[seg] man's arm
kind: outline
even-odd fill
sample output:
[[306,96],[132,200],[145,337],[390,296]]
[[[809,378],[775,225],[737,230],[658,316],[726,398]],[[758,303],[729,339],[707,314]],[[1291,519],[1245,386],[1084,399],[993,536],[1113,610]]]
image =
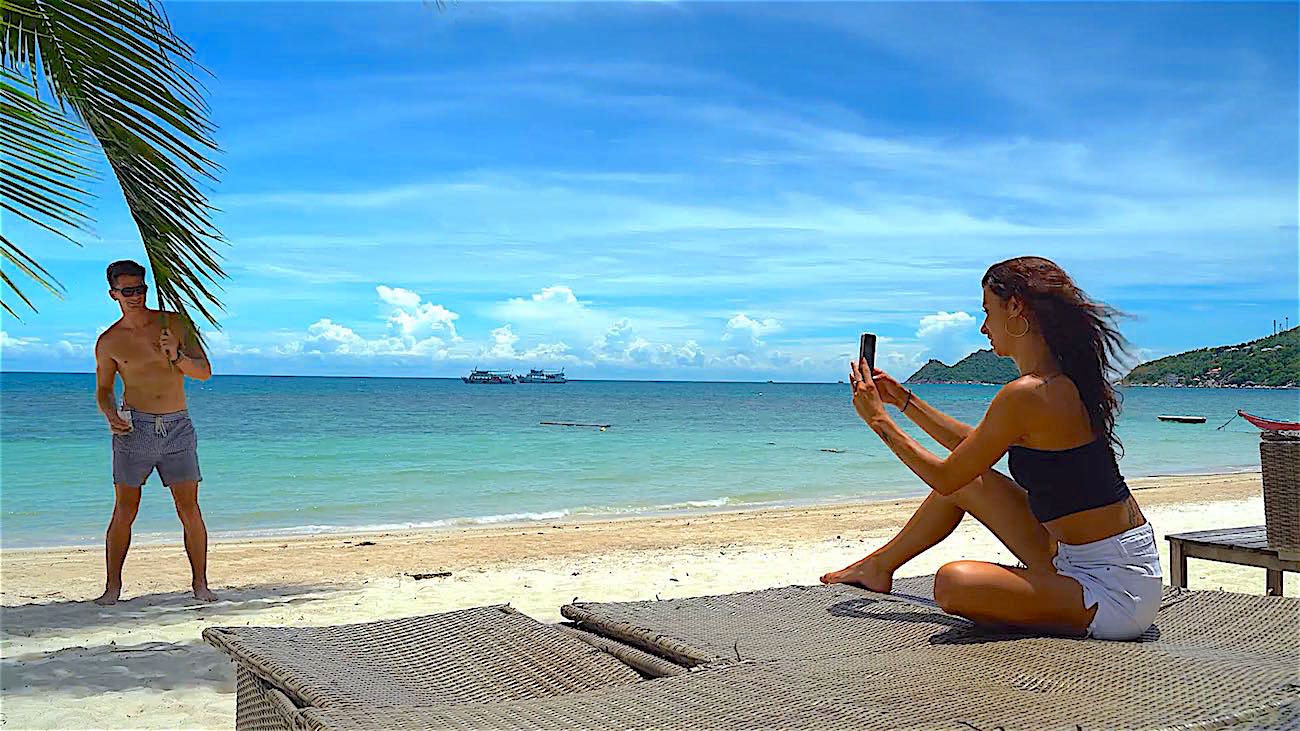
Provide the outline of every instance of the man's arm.
[[96,368],[96,401],[100,411],[106,415],[111,414],[116,415],[117,408],[114,402],[114,390],[117,371],[116,363],[108,353],[102,335],[95,346]]
[[130,426],[118,415],[114,397],[115,380],[118,372],[116,362],[109,353],[105,340],[105,336],[101,335],[95,346],[96,368],[96,401],[99,409],[104,415],[114,433],[124,433],[130,430]]
[[180,345],[177,351],[177,359],[174,364],[185,376],[198,380],[206,380],[212,376],[211,366],[199,340],[197,330],[187,318],[172,315],[179,318],[182,331]]

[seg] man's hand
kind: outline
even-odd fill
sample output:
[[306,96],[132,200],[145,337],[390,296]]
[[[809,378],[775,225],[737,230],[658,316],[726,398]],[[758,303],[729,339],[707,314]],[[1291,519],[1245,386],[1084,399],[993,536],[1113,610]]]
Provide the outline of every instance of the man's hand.
[[132,425],[121,417],[116,411],[106,411],[105,415],[111,430],[114,435],[126,434],[132,431]]
[[165,327],[161,331],[159,342],[160,348],[165,358],[170,362],[174,362],[177,358],[179,346],[178,340],[171,332],[169,328]]

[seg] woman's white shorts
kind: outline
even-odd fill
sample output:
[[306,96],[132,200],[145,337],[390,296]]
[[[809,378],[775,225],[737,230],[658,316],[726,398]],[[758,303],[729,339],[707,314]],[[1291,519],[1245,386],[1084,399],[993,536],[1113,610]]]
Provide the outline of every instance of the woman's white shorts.
[[1090,637],[1109,640],[1133,640],[1143,634],[1152,624],[1160,605],[1162,593],[1162,573],[1154,533],[1149,522],[1118,535],[1088,544],[1059,544],[1054,564],[1058,573],[1076,580],[1082,587],[1085,608],[1098,608],[1087,632]]

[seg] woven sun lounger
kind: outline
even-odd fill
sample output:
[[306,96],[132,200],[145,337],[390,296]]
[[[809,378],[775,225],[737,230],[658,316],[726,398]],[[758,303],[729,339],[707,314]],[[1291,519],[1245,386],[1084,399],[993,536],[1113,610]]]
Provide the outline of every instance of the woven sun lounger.
[[[922,717],[933,727],[992,727],[1212,728],[1251,723],[1264,727],[1299,717],[1295,704],[1300,701],[1300,599],[1166,588],[1156,623],[1138,642],[1108,642],[989,631],[938,611],[926,594],[926,577],[901,582],[894,588],[905,596],[882,595],[846,586],[789,587],[749,593],[660,601],[601,604],[584,603],[565,606],[561,612],[583,628],[624,641],[688,666],[714,669],[751,663],[796,674],[868,671],[868,657],[895,666],[893,671],[860,679],[859,692],[918,709],[909,718],[873,716],[882,725],[903,727]],[[986,707],[965,707],[950,698],[959,689],[991,700]],[[885,682],[894,673],[911,678],[899,688]]]
[[304,710],[299,721],[302,729],[814,729],[820,730],[901,729],[912,730],[1027,729],[1130,728],[1157,729],[1295,729],[1300,703],[1256,703],[1240,708],[1202,708],[1194,721],[1164,714],[1171,704],[1133,708],[1123,693],[1109,690],[1106,680],[1074,676],[1069,680],[1086,691],[1045,685],[1030,666],[1014,685],[999,677],[983,679],[984,666],[952,655],[943,663],[912,651],[805,664],[741,663],[600,691],[515,702],[444,707],[357,707]]
[[631,647],[575,629],[542,624],[504,605],[463,610],[442,614],[360,624],[322,627],[217,627],[204,630],[204,640],[230,655],[236,664],[237,729],[293,729],[303,708],[446,705],[511,701],[574,693],[639,682],[646,677],[615,657],[615,652],[661,674],[669,673],[671,664]]
[[[374,632],[379,623],[341,628],[287,628],[266,637],[245,633],[235,655],[241,666],[238,728],[354,729],[601,728],[1030,729],[1121,728],[1295,728],[1300,718],[1300,600],[1168,589],[1156,626],[1139,642],[1119,643],[985,632],[938,611],[927,595],[928,578],[897,581],[894,596],[845,587],[796,587],[716,597],[564,607],[566,616],[581,619],[577,628],[542,626],[500,607],[423,618],[425,631]],[[638,672],[550,685],[544,693],[528,685],[529,662],[538,675],[557,672],[550,653],[527,648],[528,641],[555,642],[557,634],[607,659],[631,657]],[[491,651],[475,647],[495,620],[481,614],[493,610],[527,629]],[[454,614],[473,619],[465,646],[443,644],[433,651],[425,635],[448,639]],[[473,668],[474,655],[496,658],[494,667]],[[440,670],[444,652],[453,654],[452,671]],[[267,637],[293,645],[268,649]],[[358,661],[355,652],[375,654]]]

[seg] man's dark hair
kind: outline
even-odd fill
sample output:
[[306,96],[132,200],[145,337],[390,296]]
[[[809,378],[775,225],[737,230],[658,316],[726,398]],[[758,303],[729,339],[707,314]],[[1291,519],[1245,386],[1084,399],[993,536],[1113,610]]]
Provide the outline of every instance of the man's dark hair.
[[123,275],[145,277],[147,272],[144,267],[135,261],[129,260],[120,260],[114,262],[107,267],[107,277],[110,287],[116,287],[116,278]]

